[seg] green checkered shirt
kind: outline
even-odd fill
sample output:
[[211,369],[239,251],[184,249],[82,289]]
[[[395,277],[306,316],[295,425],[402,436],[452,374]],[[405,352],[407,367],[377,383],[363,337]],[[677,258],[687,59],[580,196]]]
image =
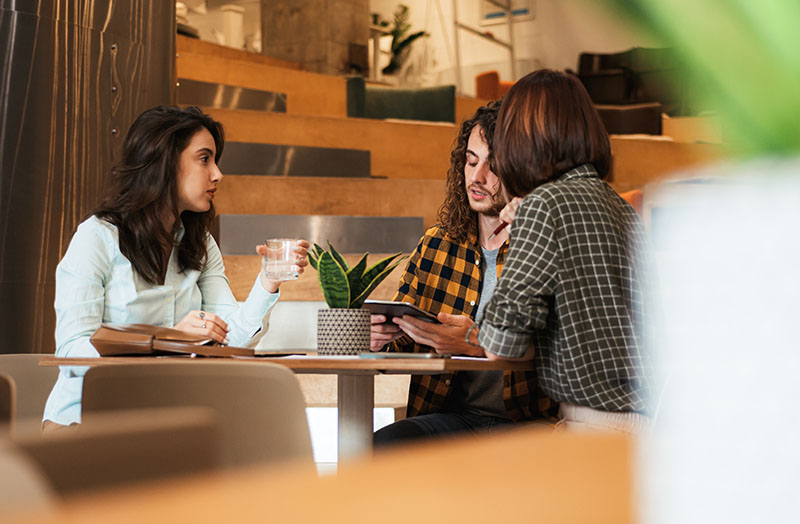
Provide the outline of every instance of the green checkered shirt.
[[[451,241],[440,227],[435,226],[427,230],[412,254],[394,300],[409,302],[434,314],[441,312],[466,315],[474,320],[480,300],[481,282],[481,250],[474,235],[466,242],[458,243]],[[511,420],[518,421],[556,417],[558,405],[545,395],[538,386],[535,371],[505,371],[503,378],[503,399],[506,410]],[[414,375],[411,379],[407,412],[408,417],[442,411],[448,397],[452,392],[453,374],[441,375]],[[407,352],[430,352],[433,348],[417,344],[407,335],[389,345],[389,350]],[[500,274],[508,249],[508,241],[499,248],[497,259],[497,269]]]

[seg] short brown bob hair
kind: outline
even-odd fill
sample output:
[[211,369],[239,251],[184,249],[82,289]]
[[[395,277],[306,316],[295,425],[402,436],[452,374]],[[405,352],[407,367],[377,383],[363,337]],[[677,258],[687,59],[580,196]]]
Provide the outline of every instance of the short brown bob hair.
[[515,83],[506,95],[498,116],[494,139],[495,173],[511,197],[523,197],[537,187],[582,164],[593,164],[600,177],[605,178],[609,171],[611,155],[608,134],[586,90],[574,76],[551,70],[538,70],[527,75]]

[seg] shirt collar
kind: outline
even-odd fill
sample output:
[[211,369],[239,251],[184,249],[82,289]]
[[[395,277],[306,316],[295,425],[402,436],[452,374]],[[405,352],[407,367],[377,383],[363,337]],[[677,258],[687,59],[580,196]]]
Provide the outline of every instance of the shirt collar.
[[182,240],[185,234],[185,228],[183,224],[181,219],[179,218],[178,220],[179,224],[177,230],[175,234],[175,240],[176,244],[180,243]]
[[561,181],[565,181],[583,178],[600,178],[593,164],[587,163],[576,167],[560,175],[556,180]]

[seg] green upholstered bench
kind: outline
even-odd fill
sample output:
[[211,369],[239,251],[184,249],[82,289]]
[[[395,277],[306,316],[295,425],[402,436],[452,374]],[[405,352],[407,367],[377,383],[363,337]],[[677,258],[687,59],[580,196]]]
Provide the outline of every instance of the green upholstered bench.
[[451,85],[409,89],[366,85],[363,77],[349,77],[347,81],[347,113],[349,117],[380,119],[402,119],[441,122],[455,122],[455,86]]

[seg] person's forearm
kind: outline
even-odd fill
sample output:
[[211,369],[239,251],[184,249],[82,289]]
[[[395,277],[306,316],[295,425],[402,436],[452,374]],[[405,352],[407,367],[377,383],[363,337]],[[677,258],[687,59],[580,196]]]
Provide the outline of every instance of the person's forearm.
[[480,330],[475,334],[474,338],[477,344],[483,348],[489,358],[494,360],[499,359],[517,361],[531,360],[534,355],[533,343],[530,335],[523,333],[517,333],[504,329],[495,327],[483,321],[480,326]]

